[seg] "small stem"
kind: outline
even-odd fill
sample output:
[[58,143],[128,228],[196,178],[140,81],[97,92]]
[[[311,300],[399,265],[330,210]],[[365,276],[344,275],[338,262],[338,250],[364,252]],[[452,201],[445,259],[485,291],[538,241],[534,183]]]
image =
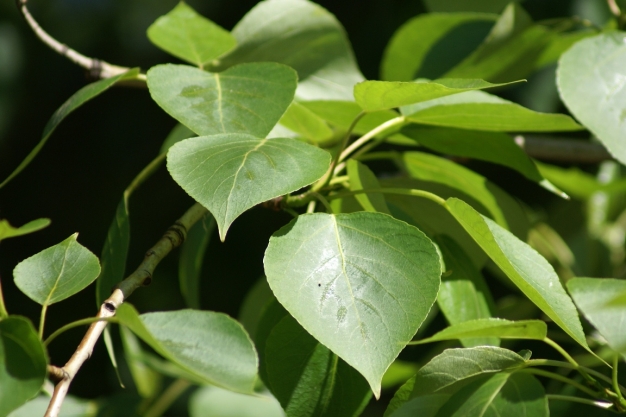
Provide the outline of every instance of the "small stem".
[[127,202],[131,194],[160,167],[162,163],[165,159],[167,154],[166,151],[155,158],[146,166],[142,170],[132,181],[129,186],[125,189],[124,194],[124,198]]
[[621,389],[618,380],[618,371],[619,357],[616,352],[613,356],[612,382],[613,388],[621,404],[625,404],[626,402],[622,394]]
[[387,194],[395,194],[406,195],[425,198],[430,200],[440,205],[445,206],[445,200],[435,194],[422,190],[398,188],[374,188],[370,189],[366,189],[343,192],[327,196],[328,200],[332,200],[360,194],[380,193]]
[[65,332],[73,328],[89,324],[100,321],[113,322],[117,322],[117,319],[113,317],[91,317],[89,318],[81,319],[70,323],[65,325],[58,329],[54,332],[44,341],[44,345],[47,346],[55,339],[60,335]]
[[327,186],[330,181],[331,180],[336,166],[339,161],[340,155],[347,145],[350,138],[352,132],[358,122],[366,113],[360,112],[355,118],[352,122],[347,131],[344,137],[341,145],[337,151],[331,162],[330,166],[325,175],[312,186],[311,191],[318,191],[324,187]]
[[609,8],[614,15],[619,18],[621,16],[621,12],[622,13],[620,8],[617,4],[615,0],[607,0],[607,5],[608,3]]
[[577,397],[571,396],[552,394],[546,394],[546,398],[549,400],[559,400],[580,403],[606,409],[610,408],[613,404],[612,403],[599,401]]
[[[612,385],[612,380],[605,375],[592,369],[581,366],[575,366],[568,362],[544,359],[531,359],[526,362],[526,366],[546,366],[563,367],[568,369],[575,370],[582,369],[587,373]],[[620,386],[620,391],[624,392],[626,388]]]
[[525,368],[517,372],[529,373],[549,378],[563,382],[573,386],[579,390],[586,393],[592,397],[598,397],[599,393],[598,393],[579,383],[571,379],[556,373],[535,368]]
[[45,323],[45,318],[47,310],[47,304],[44,304],[42,307],[40,316],[39,331],[38,330],[40,340],[43,340],[44,327]]
[[333,178],[329,183],[329,185],[331,185],[340,184],[344,182],[349,181],[349,177],[346,175],[342,176],[341,176]]
[[317,201],[313,200],[311,200],[308,204],[307,208],[306,213],[314,213],[316,207]]
[[569,362],[573,365],[578,372],[592,385],[597,387],[602,388],[599,383],[586,372],[562,347],[552,340],[547,337],[542,340],[556,350]]
[[325,207],[328,213],[333,213],[332,207],[330,205],[328,201],[324,196],[319,193],[315,192],[311,192],[311,196],[312,195],[320,201]]
[[182,379],[177,379],[165,390],[143,415],[145,417],[159,417],[165,413],[180,395],[191,386],[191,383]]
[[3,295],[1,281],[0,282],[0,320],[9,316],[8,312],[6,309]]
[[347,158],[350,154],[373,138],[377,135],[390,128],[397,125],[404,123],[406,119],[404,116],[400,116],[389,120],[373,129],[354,142],[342,152],[339,158],[338,162],[341,162]]

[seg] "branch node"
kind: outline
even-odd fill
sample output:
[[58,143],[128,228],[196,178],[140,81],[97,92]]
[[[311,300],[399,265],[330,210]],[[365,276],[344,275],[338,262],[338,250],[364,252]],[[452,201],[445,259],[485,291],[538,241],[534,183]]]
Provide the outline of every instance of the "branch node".
[[109,302],[105,302],[104,304],[104,308],[108,311],[112,313],[115,313],[116,309],[116,307],[113,303]]
[[62,368],[52,365],[48,365],[47,369],[49,377],[56,383],[63,381],[61,380],[69,379],[69,374]]
[[187,232],[187,228],[183,224],[177,221],[170,227],[169,227],[164,236],[166,238],[169,240],[174,248],[179,246],[185,241]]

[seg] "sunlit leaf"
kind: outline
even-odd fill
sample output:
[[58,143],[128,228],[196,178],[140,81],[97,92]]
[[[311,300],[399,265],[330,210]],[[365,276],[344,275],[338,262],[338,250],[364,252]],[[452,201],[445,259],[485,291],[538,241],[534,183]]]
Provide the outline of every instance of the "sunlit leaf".
[[623,139],[623,134],[626,129],[626,97],[623,93],[626,80],[626,51],[625,36],[623,32],[610,32],[580,41],[562,55],[557,72],[557,81],[561,97],[572,114],[588,128],[597,137],[613,156],[623,164],[626,163],[626,144]]
[[147,30],[147,37],[157,46],[175,56],[200,67],[231,50],[236,46],[236,39],[227,31],[199,14],[184,2],[180,2],[167,14],[158,18]]
[[17,228],[10,225],[10,223],[6,220],[0,220],[0,241],[4,239],[25,235],[42,229],[46,227],[50,224],[50,219],[45,218],[41,218],[29,222]]
[[236,392],[252,393],[257,372],[257,359],[253,344],[240,324],[224,314],[206,311],[189,310],[149,313],[139,316],[131,305],[126,303],[118,308],[116,316],[122,325],[126,326],[161,355],[196,377],[198,381],[217,385]]
[[222,133],[245,133],[263,137],[269,133],[291,103],[297,82],[297,75],[291,68],[275,63],[251,63],[236,66],[220,73],[210,73],[190,66],[168,64],[155,66],[147,72],[147,82],[152,98],[170,115],[199,135],[208,135]]
[[11,316],[0,320],[0,415],[5,416],[38,394],[44,383],[47,373],[48,358],[44,347],[30,321],[25,318],[17,316]]
[[327,152],[308,144],[292,139],[279,138],[273,139],[262,139],[244,134],[223,134],[189,139],[178,143],[172,147],[168,153],[168,169],[174,179],[182,188],[211,212],[216,220],[221,240],[224,240],[228,229],[234,220],[246,210],[260,203],[297,190],[312,183],[324,175],[330,163],[330,156]]
[[274,234],[266,251],[264,262],[269,284],[277,298],[308,332],[362,374],[367,380],[376,396],[380,396],[380,382],[383,374],[422,323],[435,300],[439,286],[441,270],[439,257],[432,242],[419,230],[387,215],[379,213],[360,212],[356,213],[334,215],[319,213],[300,216]]
[[86,248],[77,242],[77,234],[73,234],[62,242],[44,250],[21,262],[16,266],[13,273],[15,282],[19,289],[34,301],[42,305],[47,306],[65,299],[84,289],[96,279],[100,272],[100,265],[97,257]]

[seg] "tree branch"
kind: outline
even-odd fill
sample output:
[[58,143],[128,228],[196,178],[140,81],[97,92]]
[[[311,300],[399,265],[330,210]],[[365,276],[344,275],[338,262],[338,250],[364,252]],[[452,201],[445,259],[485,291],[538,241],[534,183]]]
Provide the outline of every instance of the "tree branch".
[[51,36],[45,31],[40,26],[30,13],[27,7],[27,0],[17,0],[17,6],[22,15],[30,27],[40,40],[50,48],[59,54],[67,58],[71,61],[80,66],[88,71],[90,77],[94,79],[107,78],[126,72],[131,68],[117,66],[97,59],[87,57],[59,42]]
[[[185,239],[188,230],[207,213],[206,209],[197,202],[178,220],[167,230],[163,236],[152,248],[148,250],[142,262],[136,270],[119,284],[110,297],[102,303],[97,318],[108,318],[114,316],[118,307],[138,288],[150,284],[154,270],[160,261],[175,248],[181,245]],[[45,417],[57,417],[72,380],[85,361],[91,356],[96,343],[107,324],[107,321],[97,321],[91,325],[70,360],[61,368],[49,367],[52,376],[60,379],[56,385],[50,402]]]
[[542,136],[537,136],[517,135],[514,139],[517,145],[521,147],[528,155],[534,158],[557,162],[578,163],[598,163],[607,160],[612,160],[613,158],[601,144],[582,140],[561,138],[554,138]]

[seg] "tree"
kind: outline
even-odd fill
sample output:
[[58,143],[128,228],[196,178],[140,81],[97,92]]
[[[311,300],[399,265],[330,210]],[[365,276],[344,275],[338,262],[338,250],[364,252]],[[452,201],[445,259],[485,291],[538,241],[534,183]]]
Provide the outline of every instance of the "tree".
[[[0,415],[58,415],[66,413],[129,415],[161,416],[193,385],[189,415],[214,415],[225,410],[236,415],[340,416],[359,415],[386,391],[399,386],[386,409],[385,416],[515,414],[533,416],[567,414],[584,407],[597,414],[626,411],[618,366],[626,351],[621,326],[626,296],[624,280],[624,185],[620,164],[626,162],[622,141],[624,104],[624,18],[618,3],[607,2],[614,16],[604,29],[578,17],[535,22],[520,4],[499,2],[426,2],[433,12],[410,19],[391,38],[382,60],[380,81],[364,80],[342,27],[328,10],[305,0],[266,0],[254,6],[230,33],[182,2],[147,28],[150,42],[185,63],[154,65],[146,72],[86,57],[49,36],[32,17],[24,0],[18,6],[31,29],[45,44],[100,79],[76,91],[51,117],[37,146],[0,185],[1,189],[30,166],[50,136],[68,115],[114,86],[147,88],[153,102],[178,122],[152,161],[128,184],[117,206],[99,258],[79,242],[76,234],[19,262],[12,271],[16,287],[42,308],[38,325],[6,307],[0,292]],[[270,214],[278,224],[263,251],[264,276],[246,293],[238,318],[203,308],[199,288],[209,241],[227,241],[235,224],[251,209]],[[195,201],[155,240],[131,274],[126,273],[131,237],[129,199],[164,163],[171,178]],[[70,386],[102,337],[114,368],[123,357],[120,380],[133,385],[125,395],[94,404],[69,395]],[[134,292],[159,280],[157,264],[180,245],[177,275],[186,309],[173,309],[155,297],[146,309],[132,306]],[[94,283],[99,311],[95,317],[73,321],[47,332],[47,309]],[[572,115],[536,111],[508,99],[552,80],[555,64],[559,97]],[[550,206],[569,211],[553,226],[543,220],[540,209],[523,204],[509,193],[510,183],[550,197]],[[48,346],[67,330],[90,325],[65,366],[49,355]],[[18,227],[0,222],[0,240],[30,234],[48,226],[50,219],[38,219]],[[597,174],[536,161],[531,157],[592,162]],[[581,228],[571,216],[582,208],[587,221]],[[495,183],[497,175],[516,175],[515,181]],[[232,249],[241,263],[250,256]],[[563,239],[558,230],[577,230]],[[582,158],[571,150],[584,149]]]

